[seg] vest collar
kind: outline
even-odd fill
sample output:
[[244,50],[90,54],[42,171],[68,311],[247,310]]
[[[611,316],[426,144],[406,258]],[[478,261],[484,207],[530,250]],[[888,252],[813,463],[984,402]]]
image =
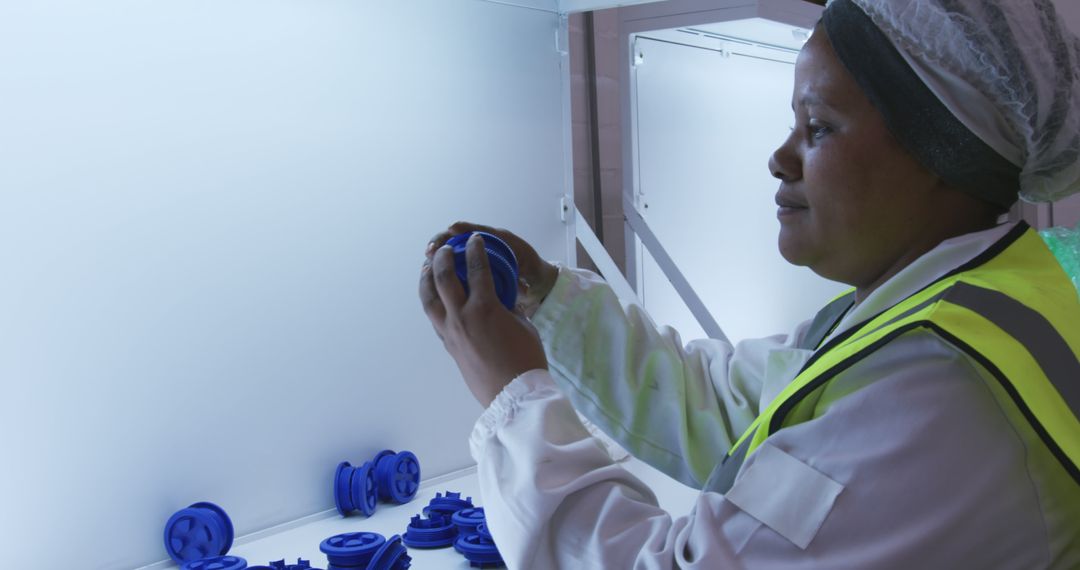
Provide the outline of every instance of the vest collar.
[[1020,222],[1010,222],[982,231],[967,234],[948,239],[917,259],[875,290],[865,299],[851,308],[823,342],[825,342],[893,306],[940,279],[955,269],[971,261],[996,243]]

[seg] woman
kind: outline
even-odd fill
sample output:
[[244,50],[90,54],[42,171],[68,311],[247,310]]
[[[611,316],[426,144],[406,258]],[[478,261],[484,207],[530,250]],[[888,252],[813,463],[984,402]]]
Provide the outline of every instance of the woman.
[[[487,407],[471,437],[490,528],[511,568],[667,568],[790,567],[819,568],[1080,568],[1080,304],[1071,283],[1032,229],[996,221],[1018,196],[1052,200],[1080,189],[1080,49],[1044,0],[834,0],[797,60],[793,98],[796,126],[768,163],[778,180],[779,248],[787,260],[854,287],[792,333],[730,345],[696,340],[683,348],[669,329],[658,329],[638,307],[624,307],[594,274],[545,264],[527,244],[508,232],[459,223],[432,240],[419,287],[425,310],[476,398]],[[438,246],[454,233],[476,229],[494,231],[512,244],[528,284],[519,315],[503,309],[494,298],[481,241],[468,243],[470,297],[456,280],[451,252]],[[674,519],[658,507],[649,488],[610,460],[577,419],[575,407],[635,455],[702,492],[690,514]]]

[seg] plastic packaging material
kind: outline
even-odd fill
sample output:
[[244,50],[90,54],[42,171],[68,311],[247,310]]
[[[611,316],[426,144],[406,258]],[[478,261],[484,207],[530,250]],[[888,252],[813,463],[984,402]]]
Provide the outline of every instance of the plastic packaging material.
[[244,558],[233,556],[216,556],[193,561],[187,562],[182,565],[181,570],[244,570],[249,568],[247,562]]
[[378,496],[375,470],[371,462],[365,462],[361,467],[354,467],[348,462],[342,462],[337,466],[334,481],[334,499],[337,510],[343,516],[348,516],[353,510],[359,510],[366,516],[373,514],[377,505]]
[[[512,311],[516,303],[518,272],[518,266],[516,258],[512,250],[503,240],[489,233],[483,232],[475,232],[482,236],[489,261],[489,267],[494,278],[495,292],[501,303]],[[465,289],[467,295],[469,290],[466,254],[466,244],[473,231],[454,236],[447,241],[447,245],[453,246],[456,272]]]
[[1061,227],[1053,227],[1039,232],[1042,238],[1057,259],[1076,288],[1080,297],[1080,222],[1075,228]]
[[475,534],[479,525],[485,522],[485,516],[483,507],[469,508],[460,510],[452,516],[452,522],[457,528],[460,535]]
[[454,542],[458,535],[458,528],[452,522],[450,517],[439,515],[426,519],[416,514],[411,520],[402,538],[405,545],[411,548],[441,548],[451,546]]
[[327,570],[405,570],[411,566],[411,559],[399,535],[394,535],[387,539],[380,534],[369,532],[357,532],[337,535],[325,539],[320,545],[320,549],[327,557],[330,564]]
[[485,524],[480,524],[477,529],[477,533],[466,535],[461,535],[455,543],[455,550],[464,555],[472,567],[481,568],[491,568],[505,566],[504,562]]
[[167,553],[179,565],[189,562],[200,561],[204,559],[223,556],[227,554],[233,543],[234,531],[231,520],[223,509],[215,504],[207,502],[199,502],[174,513],[167,521],[164,531],[164,542]]
[[394,452],[390,450],[383,450],[372,461],[375,466],[375,475],[379,498],[384,501],[402,504],[406,503],[413,499],[418,491],[421,478],[419,462],[416,456],[409,451]]

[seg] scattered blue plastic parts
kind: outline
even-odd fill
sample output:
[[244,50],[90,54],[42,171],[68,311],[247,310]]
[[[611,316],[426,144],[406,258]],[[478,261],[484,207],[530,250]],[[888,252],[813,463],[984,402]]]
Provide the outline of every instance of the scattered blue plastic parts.
[[[475,232],[482,236],[489,261],[489,266],[493,275],[496,294],[501,303],[512,311],[516,302],[517,290],[518,266],[516,258],[511,248],[501,239],[489,233],[483,232]],[[466,254],[466,242],[473,232],[468,232],[451,237],[446,244],[453,247],[455,258],[455,269],[467,295],[469,290]]]
[[477,533],[460,536],[455,543],[455,550],[464,555],[472,567],[481,568],[491,568],[505,566],[504,562],[490,534],[486,528],[486,523],[478,526]]
[[371,462],[365,462],[361,467],[353,467],[348,461],[340,463],[337,467],[335,472],[334,495],[335,505],[341,516],[348,516],[353,510],[359,510],[366,516],[373,514],[377,505],[377,486],[375,472]]
[[325,539],[320,545],[320,549],[327,557],[330,564],[327,570],[352,570],[356,569],[371,570],[403,570],[411,567],[411,558],[398,535],[392,536],[389,540],[380,534],[371,532],[358,532],[336,535]]
[[419,462],[415,454],[409,451],[403,451],[396,453],[391,450],[382,450],[373,460],[375,467],[377,486],[379,498],[385,501],[403,504],[412,500],[418,491],[421,478]]
[[249,568],[246,560],[239,556],[218,556],[187,562],[182,565],[181,570],[243,570]]
[[234,534],[232,522],[224,510],[215,504],[207,502],[199,502],[174,513],[167,521],[164,531],[164,542],[167,553],[178,565],[226,555],[232,545]]
[[402,538],[405,545],[411,548],[441,548],[451,546],[454,542],[458,535],[458,529],[453,523],[450,517],[438,515],[431,518],[426,518],[416,515],[411,520]]
[[477,527],[486,521],[483,507],[476,508],[469,508],[460,510],[452,516],[452,523],[457,527],[459,534],[464,535],[473,534],[477,532]]
[[445,496],[437,492],[436,495],[422,511],[425,516],[432,518],[438,515],[451,516],[461,510],[466,509],[473,508],[472,497],[462,499],[460,493],[448,491]]

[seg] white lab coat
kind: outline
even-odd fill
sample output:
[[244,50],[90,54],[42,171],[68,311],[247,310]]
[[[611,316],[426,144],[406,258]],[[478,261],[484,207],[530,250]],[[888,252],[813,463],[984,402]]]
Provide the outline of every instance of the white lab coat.
[[[510,569],[749,568],[1080,568],[1080,491],[1017,411],[995,400],[993,378],[975,361],[930,332],[917,330],[898,337],[832,380],[813,420],[777,431],[746,461],[728,494],[701,492],[691,513],[668,513],[658,507],[652,491],[614,461],[578,419],[574,407],[630,452],[684,483],[700,488],[717,461],[757,415],[792,378],[811,353],[795,348],[809,322],[799,325],[792,334],[728,344],[702,339],[683,346],[674,330],[656,327],[638,306],[622,306],[601,279],[586,271],[562,269],[556,286],[533,319],[545,342],[551,371],[530,370],[509,384],[479,419],[470,437],[490,529]],[[916,261],[850,310],[833,333],[837,334],[890,306],[982,252],[1011,228],[1001,227],[948,240]]]

